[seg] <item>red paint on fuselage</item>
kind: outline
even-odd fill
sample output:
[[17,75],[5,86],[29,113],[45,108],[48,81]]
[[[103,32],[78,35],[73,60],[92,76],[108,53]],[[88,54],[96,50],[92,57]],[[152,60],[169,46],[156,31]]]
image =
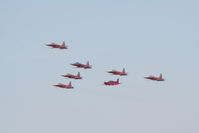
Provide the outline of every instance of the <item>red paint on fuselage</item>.
[[91,69],[92,67],[89,63],[88,61],[86,64],[82,64],[78,62],[76,63],[71,64],[72,66],[76,66],[78,68]]
[[114,75],[127,76],[127,72],[126,74],[125,69],[122,70],[124,71],[115,71],[117,70],[108,71],[106,72],[113,74]]
[[80,73],[79,71],[77,75],[68,74],[66,75],[61,75],[64,77],[75,79],[82,79],[81,75],[80,77]]
[[73,89],[74,88],[71,83],[70,81],[68,85],[67,85],[59,83],[60,84],[54,85],[53,86],[67,89]]
[[66,47],[64,40],[63,42],[61,45],[59,44],[54,43],[48,44],[45,45],[49,46],[53,48],[64,49],[68,49],[67,45]]
[[146,79],[157,81],[166,81],[164,80],[166,79],[162,78],[162,74],[161,73],[159,77],[152,76],[144,77]]
[[121,84],[119,81],[119,79],[115,80],[117,81],[112,81],[104,82],[104,85],[117,85]]

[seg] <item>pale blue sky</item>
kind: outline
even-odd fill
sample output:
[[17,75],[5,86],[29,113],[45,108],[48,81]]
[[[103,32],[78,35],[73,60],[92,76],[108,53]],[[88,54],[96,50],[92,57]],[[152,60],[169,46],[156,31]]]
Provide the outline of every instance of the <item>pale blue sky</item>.
[[[151,0],[120,1],[108,0],[93,1],[89,0],[80,1],[76,0],[72,1],[66,0],[38,0],[30,1],[20,0],[16,1],[6,0],[0,0],[0,38],[1,44],[0,55],[1,67],[0,71],[1,75],[0,103],[1,107],[0,114],[0,132],[5,133],[90,133],[197,133],[199,132],[199,97],[198,99],[199,89],[198,79],[199,71],[199,7],[199,1],[195,0],[169,0],[165,1]],[[110,75],[104,71],[115,69],[121,70],[124,66],[129,74],[129,77],[120,77],[122,84],[118,86],[112,87],[102,86],[103,81],[114,80],[119,77]],[[69,64],[77,61],[85,63],[88,59],[93,66],[93,70],[85,70],[73,68]],[[43,44],[53,42],[61,43],[64,40],[68,43],[69,49],[65,50],[50,49]],[[65,79],[59,75],[70,73],[76,73],[80,71],[84,79],[80,81]],[[154,82],[142,78],[151,74],[158,75],[162,72],[167,81],[163,82]],[[75,87],[75,90],[65,90],[53,87],[52,84],[63,83],[68,83],[70,80]]]

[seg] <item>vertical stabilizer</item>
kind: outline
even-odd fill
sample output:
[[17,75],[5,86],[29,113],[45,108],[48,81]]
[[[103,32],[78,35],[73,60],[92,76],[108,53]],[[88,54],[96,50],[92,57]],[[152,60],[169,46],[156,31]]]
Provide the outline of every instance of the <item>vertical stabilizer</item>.
[[87,61],[86,65],[89,66],[89,61]]
[[62,45],[65,46],[66,46],[65,43],[65,41],[63,41]]
[[159,77],[162,79],[162,74],[161,72]]
[[78,72],[77,76],[80,77],[80,72]]
[[69,83],[69,86],[72,86],[71,80]]

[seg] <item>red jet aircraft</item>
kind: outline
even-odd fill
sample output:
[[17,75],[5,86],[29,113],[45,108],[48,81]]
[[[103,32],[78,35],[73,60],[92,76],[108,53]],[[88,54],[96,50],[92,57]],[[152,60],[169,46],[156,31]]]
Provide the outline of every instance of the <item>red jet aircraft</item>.
[[91,69],[92,67],[93,66],[89,65],[89,61],[88,60],[86,64],[82,64],[78,62],[71,64],[72,66],[76,66],[78,68]]
[[117,81],[112,81],[104,82],[104,85],[110,85],[108,86],[113,85],[117,85],[121,84],[119,81],[119,79],[115,80]]
[[77,75],[67,74],[68,75],[63,75],[61,76],[66,77],[74,79],[82,79],[81,75],[80,77],[80,73],[79,71]]
[[53,48],[65,49],[69,49],[68,48],[65,44],[65,41],[62,42],[64,43],[60,44],[62,45],[54,43],[48,44],[45,45],[52,47]]
[[115,75],[126,76],[128,74],[125,72],[125,68],[124,67],[122,71],[111,70],[113,71],[107,71],[107,72],[112,74]]
[[157,81],[166,81],[164,80],[166,79],[162,78],[162,74],[161,73],[159,77],[152,76],[144,77],[146,79]]
[[71,83],[70,81],[68,85],[65,85],[60,83],[56,85],[53,85],[53,86],[67,89],[73,89],[74,88]]

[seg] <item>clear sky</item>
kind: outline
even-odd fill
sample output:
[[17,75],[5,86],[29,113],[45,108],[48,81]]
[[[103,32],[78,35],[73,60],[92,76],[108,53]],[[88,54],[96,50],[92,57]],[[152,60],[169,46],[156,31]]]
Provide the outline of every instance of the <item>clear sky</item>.
[[[0,72],[1,76],[0,99],[0,133],[134,133],[199,133],[199,77],[199,1],[197,0],[126,0],[81,0],[36,0],[32,1],[20,0],[16,1],[6,0],[0,0],[0,41],[1,45],[0,54]],[[119,78],[106,73],[107,70],[117,69],[121,70],[125,68],[129,75],[126,77],[120,77],[122,84],[118,86],[111,87],[103,86],[102,82]],[[65,40],[70,48],[66,50],[51,49],[43,44],[53,42],[60,43]],[[89,60],[93,66],[93,70],[76,69],[69,65],[70,63],[79,62],[85,63]],[[79,70],[82,74],[83,80],[77,81],[65,79],[59,75],[70,73],[77,73]],[[152,75],[159,75],[161,72],[166,80],[165,82],[156,82],[147,80],[142,77]],[[70,80],[75,87],[75,90],[66,90],[51,86],[58,83],[63,83],[67,84]]]

